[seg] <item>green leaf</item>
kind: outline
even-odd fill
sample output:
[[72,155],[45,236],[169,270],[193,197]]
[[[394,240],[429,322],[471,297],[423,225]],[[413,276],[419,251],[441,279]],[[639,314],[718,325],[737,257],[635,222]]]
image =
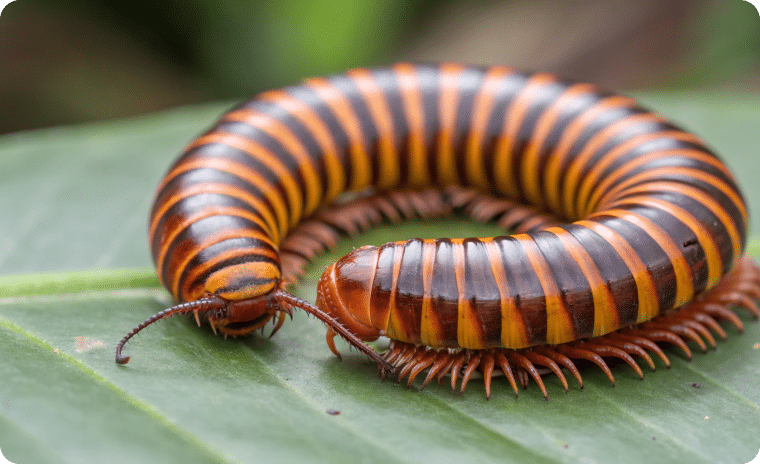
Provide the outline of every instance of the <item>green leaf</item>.
[[[614,366],[615,388],[597,369],[584,372],[585,390],[573,385],[566,395],[556,379],[548,379],[548,403],[534,385],[515,398],[505,379],[497,379],[491,401],[485,400],[480,379],[471,382],[465,395],[452,394],[445,381],[421,391],[379,379],[371,362],[342,344],[343,362],[332,355],[324,343],[324,326],[298,311],[274,338],[257,336],[241,340],[219,338],[187,318],[174,318],[150,327],[126,347],[133,358],[126,367],[114,364],[113,346],[134,325],[172,303],[153,275],[145,238],[147,216],[155,186],[182,147],[226,109],[226,105],[189,108],[134,120],[16,134],[0,139],[0,168],[6,175],[0,189],[6,219],[0,228],[0,362],[0,449],[11,462],[632,462],[748,462],[760,448],[760,348],[760,325],[745,316],[745,333],[728,328],[729,339],[707,354],[696,352],[690,363],[674,350],[666,350],[674,367],[646,373],[643,382],[626,366]],[[755,154],[759,101],[733,95],[642,95],[645,102],[701,136],[722,155],[737,174],[751,205],[753,230],[757,232],[760,160]],[[319,270],[352,247],[408,237],[462,234],[487,235],[496,230],[459,221],[382,228],[356,240],[342,243],[340,249],[314,263],[296,294],[312,301]],[[748,249],[760,255],[760,240],[754,238]]]

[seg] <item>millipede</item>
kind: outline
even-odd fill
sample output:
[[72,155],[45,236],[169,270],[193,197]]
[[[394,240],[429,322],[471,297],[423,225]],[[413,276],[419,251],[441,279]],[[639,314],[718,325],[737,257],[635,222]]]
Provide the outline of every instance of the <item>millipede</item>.
[[[597,364],[614,385],[614,377],[603,358],[616,358],[644,376],[634,356],[655,369],[651,354],[671,365],[659,344],[673,344],[691,359],[688,341],[705,350],[727,334],[718,322],[726,321],[743,330],[737,307],[759,316],[760,269],[743,253],[748,233],[748,209],[732,172],[697,136],[685,131],[627,97],[545,73],[522,73],[506,67],[470,67],[456,64],[422,65],[403,63],[380,69],[353,69],[336,76],[306,79],[301,85],[265,92],[224,114],[214,127],[190,143],[159,184],[149,221],[149,244],[160,281],[179,303],[152,316],[129,332],[116,347],[117,364],[130,360],[121,351],[127,341],[148,325],[172,315],[192,313],[226,336],[243,336],[272,322],[275,333],[296,307],[326,323],[328,347],[337,355],[336,334],[377,363],[381,377],[390,373],[410,386],[419,373],[427,371],[422,387],[449,374],[452,388],[463,391],[475,372],[481,372],[488,398],[494,373],[504,373],[516,395],[532,379],[547,397],[541,374],[552,373],[569,389],[563,369],[584,386],[576,362]],[[388,219],[441,217],[457,210],[477,220],[494,220],[513,230],[497,237],[416,239],[358,248],[327,268],[319,281],[315,305],[286,291],[312,257],[341,238]],[[383,336],[391,340],[382,354],[366,344]],[[344,204],[347,194],[359,199]]]

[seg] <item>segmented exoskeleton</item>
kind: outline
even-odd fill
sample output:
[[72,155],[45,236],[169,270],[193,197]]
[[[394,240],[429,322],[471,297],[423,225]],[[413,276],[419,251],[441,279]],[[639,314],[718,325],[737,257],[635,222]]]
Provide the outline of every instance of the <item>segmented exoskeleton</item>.
[[[451,64],[417,66],[403,63],[384,70],[355,69],[334,77],[307,79],[303,85],[264,93],[224,115],[214,128],[190,143],[159,186],[150,221],[150,244],[160,280],[182,304],[150,318],[124,338],[117,349],[117,362],[127,362],[120,352],[124,343],[144,326],[173,313],[202,312],[215,330],[239,336],[260,327],[279,313],[278,327],[293,305],[316,315],[328,325],[328,343],[336,333],[373,358],[383,372],[401,367],[401,377],[430,368],[428,377],[450,371],[453,383],[464,368],[463,389],[475,368],[484,371],[487,391],[494,367],[504,370],[516,391],[513,369],[524,384],[529,375],[542,385],[532,364],[544,365],[562,377],[558,364],[575,372],[571,357],[601,361],[600,356],[617,356],[634,365],[628,354],[654,349],[652,341],[705,337],[703,328],[718,326],[704,318],[730,318],[726,306],[738,304],[757,314],[758,271],[752,262],[741,257],[747,237],[747,208],[732,173],[697,137],[678,128],[628,98],[543,73],[523,74],[504,67],[474,68]],[[320,282],[316,307],[285,292],[279,244],[300,222],[347,191],[442,188],[456,184],[522,203],[557,219],[555,224],[504,237],[406,241],[358,249],[327,269]],[[362,342],[385,334],[393,341],[389,352],[381,357]],[[664,315],[668,330],[655,324],[624,329]],[[690,309],[671,317],[666,315],[696,299]]]

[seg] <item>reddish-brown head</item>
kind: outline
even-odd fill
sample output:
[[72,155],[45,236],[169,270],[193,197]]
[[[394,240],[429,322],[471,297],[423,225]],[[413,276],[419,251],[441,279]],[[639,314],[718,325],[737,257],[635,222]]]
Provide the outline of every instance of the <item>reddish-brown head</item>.
[[280,309],[270,294],[266,294],[253,298],[235,301],[227,301],[226,310],[216,314],[209,314],[208,320],[210,324],[221,332],[226,335],[239,336],[245,335],[257,329],[261,328],[269,322],[271,318],[275,316]]
[[334,318],[352,333],[364,341],[374,341],[382,334],[381,329],[373,324],[370,303],[370,296],[380,249],[373,246],[364,246],[348,254],[326,269],[318,283],[316,304],[320,309]]
[[[334,354],[339,355],[332,340],[337,335],[376,362],[382,373],[390,372],[395,376],[396,372],[389,362],[361,340],[375,340],[381,333],[367,324],[369,317],[368,291],[363,293],[356,290],[362,287],[361,282],[368,283],[364,288],[369,289],[372,282],[371,275],[358,280],[323,277],[319,285],[320,302],[327,308],[334,309],[338,307],[327,305],[323,301],[343,301],[361,298],[365,304],[339,306],[342,310],[327,312],[287,292],[279,286],[266,294],[238,300],[228,300],[216,295],[208,295],[197,300],[179,304],[156,314],[137,326],[120,341],[116,348],[116,362],[123,365],[129,361],[129,356],[122,355],[122,350],[127,341],[146,327],[158,321],[177,314],[194,313],[199,324],[202,313],[216,333],[217,328],[226,335],[239,335],[246,334],[266,324],[273,316],[277,315],[277,322],[271,336],[282,326],[285,314],[292,315],[292,308],[299,308],[318,318],[328,326],[328,343]],[[371,253],[355,257],[355,264],[376,262]],[[351,260],[347,257],[336,263],[339,269],[343,263],[350,267]],[[352,317],[353,307],[361,308],[362,313],[357,312],[358,317]],[[356,268],[372,269],[368,266],[360,265]],[[355,277],[362,276],[360,271]]]
[[200,327],[201,316],[206,319],[215,333],[219,330],[224,334],[235,336],[244,335],[264,326],[273,316],[278,315],[278,319],[272,335],[283,325],[285,313],[291,314],[291,304],[281,304],[281,295],[287,292],[278,288],[271,292],[251,298],[240,300],[228,300],[215,295],[209,295],[197,300],[179,304],[164,310],[147,319],[132,330],[118,344],[116,350],[116,362],[123,365],[129,361],[129,357],[121,354],[122,349],[128,340],[146,327],[160,320],[179,314],[194,313],[196,321]]

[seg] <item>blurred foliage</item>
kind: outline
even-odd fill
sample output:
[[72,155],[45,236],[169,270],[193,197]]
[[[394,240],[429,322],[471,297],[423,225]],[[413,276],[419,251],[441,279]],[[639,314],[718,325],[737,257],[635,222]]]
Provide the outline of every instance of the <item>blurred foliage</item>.
[[694,48],[699,51],[693,57],[695,65],[680,73],[678,83],[683,87],[692,87],[724,81],[747,79],[754,92],[760,91],[760,76],[757,71],[760,64],[760,16],[757,9],[746,1],[730,1],[717,4],[716,14],[708,14],[708,10],[697,16],[694,27],[699,46]]
[[178,0],[115,2],[100,0],[16,0],[5,9],[0,19],[0,103],[0,133],[36,127],[119,117],[204,101],[246,98],[262,90],[291,84],[303,77],[333,73],[350,67],[383,65],[398,60],[432,61],[449,60],[477,64],[496,63],[550,71],[620,89],[687,88],[719,87],[757,91],[760,86],[760,20],[753,6],[742,0],[640,0],[634,3],[623,0],[560,0],[455,2],[451,0],[280,0],[276,1],[216,0]]
[[[200,85],[212,95],[223,98],[273,86],[305,76],[333,72],[359,63],[368,64],[387,61],[399,39],[409,33],[420,14],[435,4],[444,2],[392,0],[370,1],[333,0],[328,2],[317,0],[282,0],[268,1],[226,0],[151,1],[143,0],[117,3],[94,0],[73,0],[65,4],[66,11],[102,22],[127,37],[179,64],[190,72],[201,76]],[[61,8],[61,2],[54,0],[34,0],[35,5],[52,9]]]
[[332,72],[355,65],[376,65],[390,61],[398,44],[414,27],[433,2],[425,0],[407,1],[398,0],[355,2],[340,0],[331,2],[309,1],[278,1],[256,2],[233,0],[222,2],[205,0],[109,2],[93,0],[18,0],[8,6],[0,18],[0,66],[7,71],[0,74],[0,106],[10,110],[0,113],[0,133],[35,127],[117,117],[202,101],[244,98],[264,89],[296,82],[301,77]]

